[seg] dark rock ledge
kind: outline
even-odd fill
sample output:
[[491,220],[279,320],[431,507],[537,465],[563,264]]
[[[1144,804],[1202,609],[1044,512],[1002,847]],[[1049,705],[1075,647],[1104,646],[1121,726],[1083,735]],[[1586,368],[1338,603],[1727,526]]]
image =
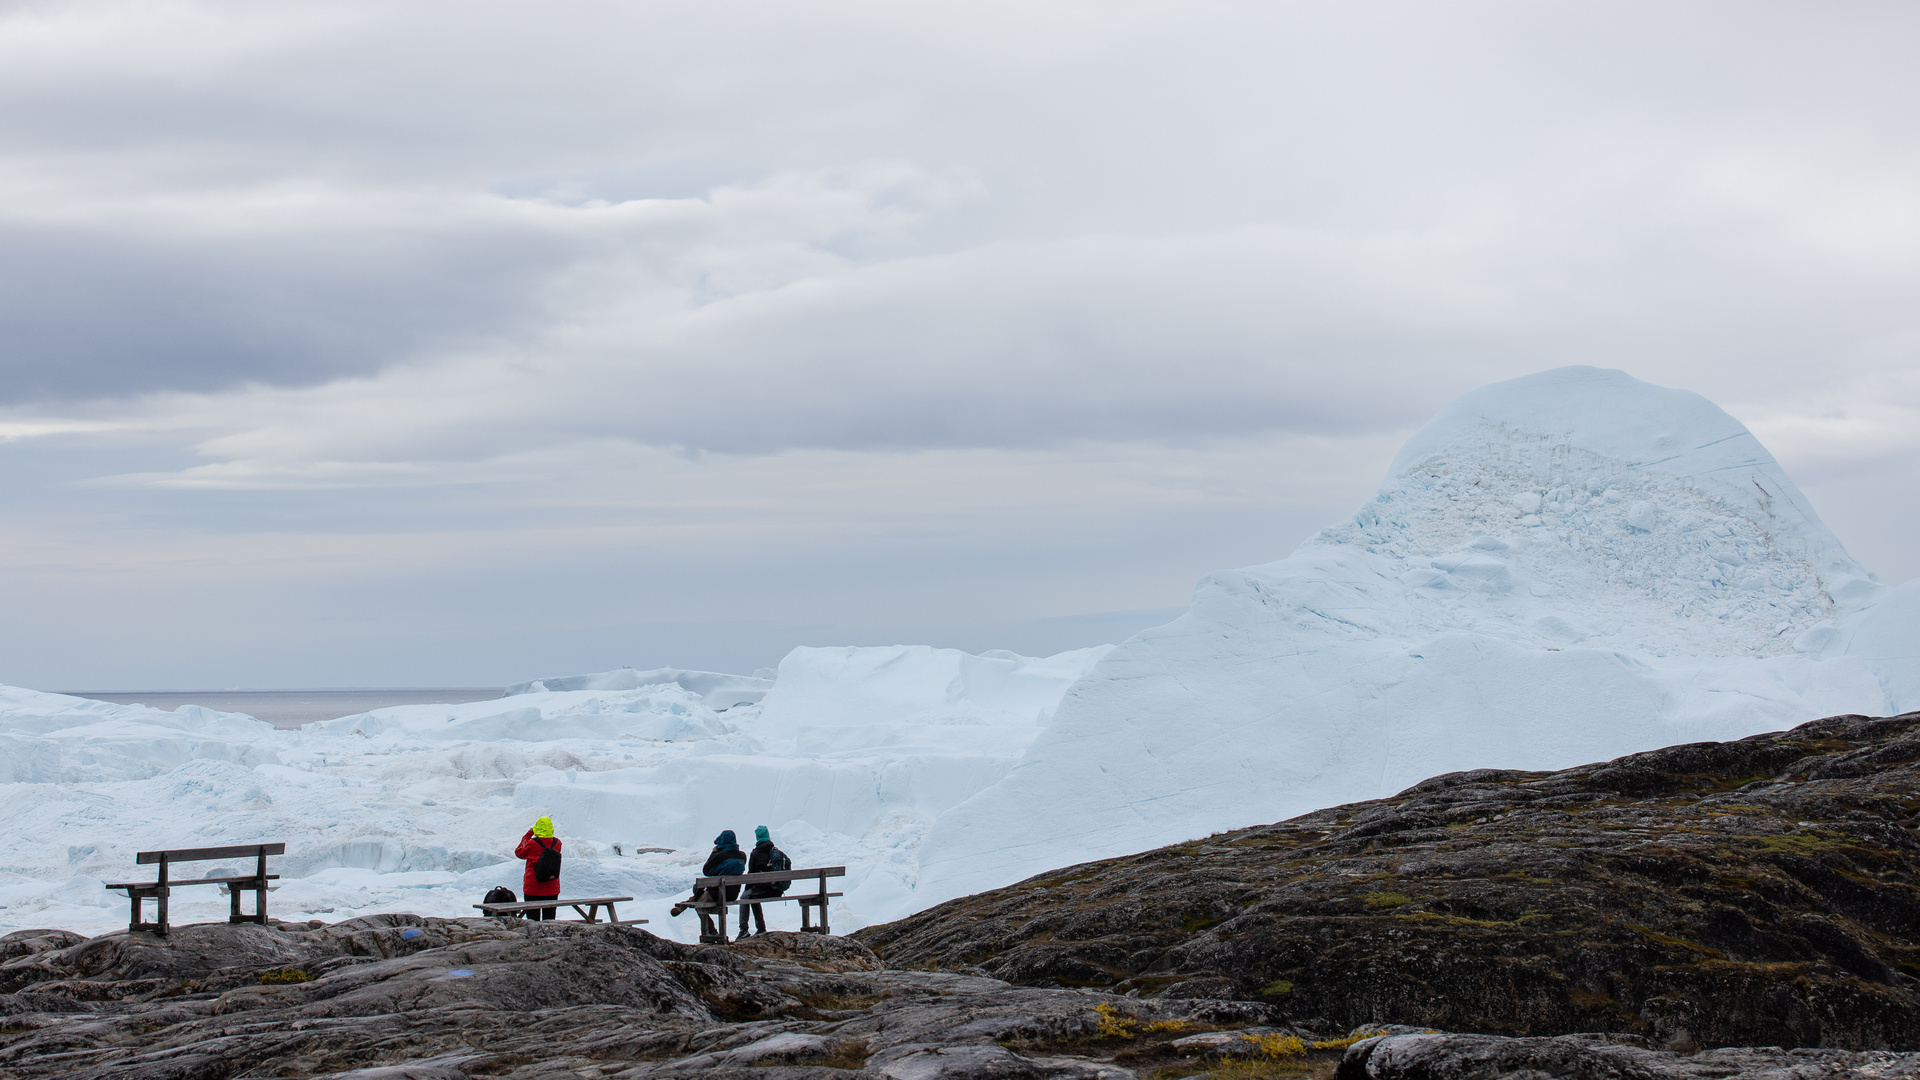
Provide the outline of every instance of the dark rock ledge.
[[1683,745],[1552,773],[1484,770],[1435,777],[1394,796],[1111,860],[1071,866],[856,934],[891,966],[973,970],[1020,985],[1094,987],[1148,999],[1203,997],[1271,1004],[1277,1022],[1324,1031],[1379,1021],[1514,1037],[1605,1031],[1638,1034],[1658,1049],[1741,1046],[1920,1049],[1920,712],[1887,719],[1841,716],[1734,742]]
[[[845,939],[774,933],[728,948],[682,945],[630,927],[392,915],[332,924],[180,926],[169,939],[119,933],[88,940],[60,931],[25,931],[0,940],[0,1077],[180,1080],[337,1075],[394,1080],[461,1080],[468,1077],[727,1077],[780,1080],[798,1077],[1048,1077],[1121,1080],[1137,1074],[1112,1059],[1131,1049],[1142,1060],[1172,1064],[1206,1055],[1167,1049],[1177,1035],[1258,1025],[1271,1010],[1254,1003],[1190,1000],[1142,1003],[1099,993],[1014,987],[996,980],[952,973],[884,970],[868,949]],[[1128,1028],[1128,1037],[1100,1037],[1102,1023]],[[1131,1031],[1157,1021],[1161,1028],[1142,1039]]]

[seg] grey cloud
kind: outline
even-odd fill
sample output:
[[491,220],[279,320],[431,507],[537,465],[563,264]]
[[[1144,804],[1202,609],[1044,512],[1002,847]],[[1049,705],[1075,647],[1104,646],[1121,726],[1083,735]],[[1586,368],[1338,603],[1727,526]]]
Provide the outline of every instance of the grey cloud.
[[[871,5],[656,7],[583,3],[558,18],[506,4],[278,6],[22,5],[0,20],[0,173],[19,176],[0,222],[6,400],[98,397],[262,383],[296,387],[464,352],[556,346],[553,330],[588,316],[626,332],[618,305],[581,303],[597,279],[635,280],[635,300],[719,272],[696,265],[710,234],[636,240],[622,226],[433,212],[490,193],[565,201],[681,196],[881,159],[983,180],[984,198],[915,211],[916,225],[836,239],[765,209],[756,226],[798,248],[861,262],[975,252],[984,264],[1005,244],[1043,253],[1074,237],[1152,240],[1292,229],[1368,244],[1381,235],[1428,236],[1428,294],[1312,249],[1204,268],[1054,264],[1059,280],[955,281],[946,295],[828,299],[814,312],[753,316],[682,348],[650,347],[643,332],[612,346],[708,404],[759,384],[802,397],[836,436],[754,416],[726,439],[672,428],[638,435],[702,446],[883,445],[1013,438],[1051,417],[1065,436],[1234,430],[1258,421],[1347,424],[1366,411],[1350,393],[1251,390],[1196,414],[1163,388],[1224,383],[1238,371],[1367,371],[1371,402],[1444,393],[1520,365],[1739,351],[1789,393],[1791,356],[1903,325],[1911,262],[1863,275],[1789,233],[1824,204],[1858,199],[1860,175],[1910,190],[1910,157],[1843,159],[1857,147],[1913,146],[1911,69],[1889,52],[1914,16],[1893,11],[1813,18],[1784,7],[1627,5],[1595,13],[1507,4],[1307,8],[974,5],[876,11]],[[224,223],[177,208],[263,200],[301,185],[338,190],[339,203],[305,220]],[[1041,409],[943,382],[944,371],[1003,365],[1055,398]],[[1503,318],[1435,326],[1424,306],[1458,298],[1454,278],[1485,290]],[[865,416],[776,373],[816,362],[847,392],[874,395]],[[1440,266],[1433,254],[1479,236],[1488,265]],[[1798,189],[1766,190],[1780,174],[1811,164]],[[1725,179],[1745,169],[1761,181],[1731,193]],[[675,365],[726,373],[717,384]]]
[[[666,270],[583,284],[547,326],[511,349],[454,354],[320,392],[249,395],[209,410],[252,418],[201,447],[212,459],[243,464],[250,483],[315,462],[478,461],[596,437],[722,453],[770,453],[792,448],[863,450],[945,446],[1047,446],[1078,440],[1186,442],[1275,431],[1344,436],[1410,427],[1455,393],[1480,383],[1569,362],[1623,366],[1656,381],[1693,386],[1729,401],[1761,399],[1815,378],[1802,361],[1811,349],[1897,330],[1905,309],[1859,303],[1875,274],[1782,245],[1780,266],[1749,267],[1703,243],[1586,253],[1628,279],[1600,298],[1582,289],[1605,275],[1536,272],[1545,255],[1580,236],[1520,222],[1469,240],[1441,232],[1373,235],[1271,230],[1167,238],[1092,237],[1045,243],[989,245],[955,255],[834,264],[777,287],[750,289],[699,305],[634,310],[634,284],[707,274]],[[735,256],[713,255],[712,272],[752,279],[763,259],[785,259],[749,243]],[[1827,385],[1874,360],[1842,355],[1828,358],[1816,378]],[[1659,271],[1632,277],[1633,258],[1658,258]],[[1782,301],[1756,309],[1756,292]]]
[[438,238],[327,232],[199,241],[189,238],[115,236],[106,231],[0,226],[0,403],[127,397],[157,390],[213,390],[251,382],[300,386],[375,371],[433,347],[494,337],[523,324],[564,255],[551,237],[501,230]]

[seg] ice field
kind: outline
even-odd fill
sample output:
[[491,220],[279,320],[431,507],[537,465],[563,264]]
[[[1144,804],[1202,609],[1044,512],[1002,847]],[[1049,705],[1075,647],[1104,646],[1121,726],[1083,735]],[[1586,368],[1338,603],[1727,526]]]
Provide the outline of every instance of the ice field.
[[[773,680],[678,670],[621,671],[520,684],[501,699],[451,706],[401,706],[280,731],[250,717],[187,707],[171,712],[9,688],[0,689],[0,777],[7,794],[0,825],[25,838],[0,870],[0,930],[46,925],[97,933],[125,923],[128,904],[100,882],[135,879],[133,853],[143,849],[281,840],[289,844],[268,909],[274,917],[337,919],[386,910],[463,916],[494,884],[520,890],[523,863],[503,858],[536,816],[551,815],[565,845],[564,894],[636,896],[621,917],[648,917],[664,936],[697,936],[697,921],[665,914],[695,876],[717,831],[767,824],[797,865],[848,864],[845,901],[833,911],[836,930],[911,909],[918,847],[928,822],[1012,769],[1063,693],[1106,649],[1083,650],[1045,659],[907,647],[794,650]],[[210,886],[178,890],[172,899],[175,922],[224,917],[225,897]],[[773,925],[797,925],[797,916],[772,906]]]
[[[385,910],[463,916],[493,884],[519,889],[522,864],[506,857],[535,816],[551,815],[566,846],[565,893],[640,897],[621,913],[666,936],[692,937],[692,917],[668,918],[719,830],[768,825],[797,864],[850,867],[834,928],[852,929],[1063,864],[1117,854],[1395,791],[1434,773],[1474,767],[1560,767],[1682,741],[1734,738],[1841,712],[1883,714],[1920,708],[1920,581],[1888,589],[1851,558],[1752,434],[1708,400],[1597,369],[1567,367],[1468,393],[1411,438],[1366,506],[1277,563],[1208,575],[1185,616],[1119,644],[1041,658],[912,647],[794,649],[770,679],[662,668],[523,682],[498,701],[382,709],[282,732],[249,717],[189,707],[172,712],[0,687],[0,823],[14,839],[0,858],[0,931],[45,926],[100,933],[125,924],[128,902],[99,883],[137,878],[132,853],[149,848],[285,840],[271,914],[336,920]],[[174,894],[175,922],[224,917],[225,897],[203,886]],[[796,926],[797,915],[773,906],[773,925]]]

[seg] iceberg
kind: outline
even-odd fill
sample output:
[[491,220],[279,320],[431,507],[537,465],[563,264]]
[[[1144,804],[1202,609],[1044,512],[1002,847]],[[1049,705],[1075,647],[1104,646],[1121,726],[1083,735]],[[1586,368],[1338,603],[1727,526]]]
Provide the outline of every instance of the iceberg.
[[1066,694],[1053,721],[1006,777],[940,818],[922,845],[920,906],[1003,884],[1067,862],[1113,856],[1331,805],[1388,795],[1436,773],[1483,767],[1552,769],[1686,741],[1738,738],[1837,713],[1883,714],[1920,705],[1920,582],[1889,591],[1853,559],[1754,435],[1700,395],[1649,385],[1618,371],[1572,366],[1488,386],[1456,399],[1406,442],[1371,501],[1279,562],[1206,576],[1187,614],[1116,647]]

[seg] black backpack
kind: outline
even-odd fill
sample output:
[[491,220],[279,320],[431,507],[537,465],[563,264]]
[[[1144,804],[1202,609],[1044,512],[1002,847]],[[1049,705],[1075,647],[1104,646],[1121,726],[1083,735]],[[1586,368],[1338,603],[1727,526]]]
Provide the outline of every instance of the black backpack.
[[517,896],[513,891],[504,887],[496,886],[488,891],[483,899],[483,903],[488,904],[511,903],[517,902]]
[[544,843],[542,852],[534,864],[534,877],[537,882],[551,882],[559,878],[562,858],[560,852],[550,843]]
[[[781,849],[775,847],[768,853],[767,872],[779,872],[790,871],[792,867],[790,859]],[[780,881],[767,883],[772,895],[781,895],[788,891],[792,881]]]

